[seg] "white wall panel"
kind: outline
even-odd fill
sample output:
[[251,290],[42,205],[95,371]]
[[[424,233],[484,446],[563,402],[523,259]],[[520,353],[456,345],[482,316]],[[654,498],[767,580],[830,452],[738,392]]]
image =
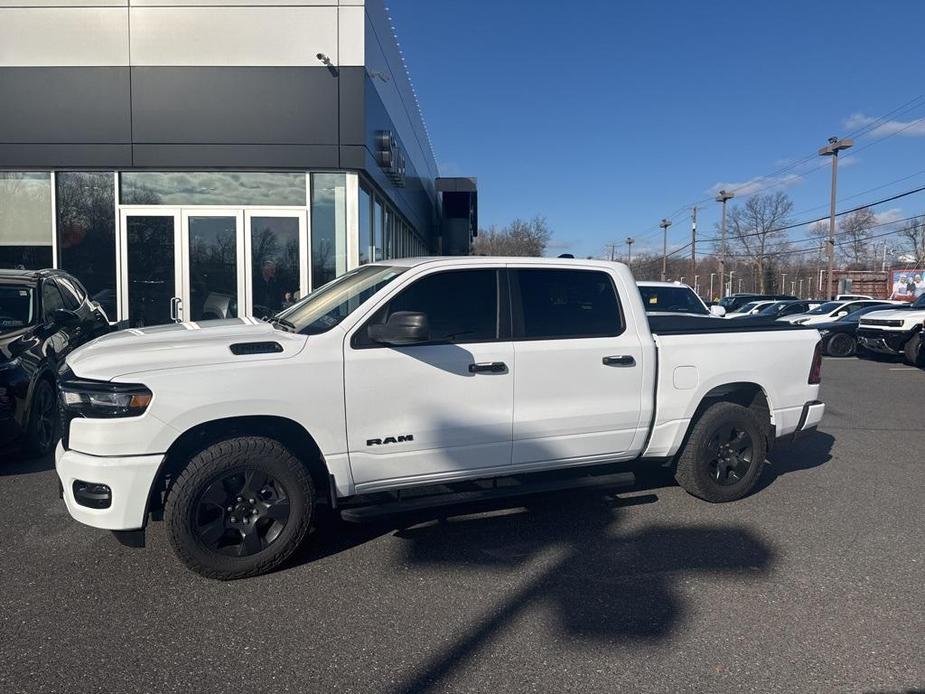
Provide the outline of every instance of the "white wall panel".
[[132,7],[131,12],[131,52],[133,65],[190,66],[320,66],[316,54],[325,53],[335,65],[338,61],[337,38],[337,7]]
[[128,64],[128,39],[127,8],[58,8],[0,8],[0,66],[111,66]]
[[338,11],[339,20],[338,24],[339,40],[339,64],[343,66],[364,66],[365,40],[365,12],[363,7],[341,7]]

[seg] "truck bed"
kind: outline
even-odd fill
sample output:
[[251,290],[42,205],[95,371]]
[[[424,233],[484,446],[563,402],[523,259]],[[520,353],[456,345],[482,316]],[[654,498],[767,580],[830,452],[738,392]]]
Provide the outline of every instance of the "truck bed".
[[762,318],[758,319],[743,318],[739,319],[722,319],[704,316],[662,315],[647,315],[651,334],[658,335],[702,334],[781,331],[796,330],[809,330],[814,329],[809,326],[796,325],[788,322]]

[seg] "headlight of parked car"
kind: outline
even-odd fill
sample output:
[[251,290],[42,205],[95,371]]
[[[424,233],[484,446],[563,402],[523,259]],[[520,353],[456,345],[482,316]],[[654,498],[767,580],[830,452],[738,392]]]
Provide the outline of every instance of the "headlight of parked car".
[[114,418],[139,416],[145,412],[153,397],[152,392],[142,385],[78,380],[61,381],[60,390],[63,407],[73,415],[89,418]]

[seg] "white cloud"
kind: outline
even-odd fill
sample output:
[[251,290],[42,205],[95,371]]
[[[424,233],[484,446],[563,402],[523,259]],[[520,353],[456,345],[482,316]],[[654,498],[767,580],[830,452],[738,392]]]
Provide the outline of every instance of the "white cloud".
[[799,184],[803,180],[800,175],[793,173],[789,173],[776,176],[760,176],[739,182],[720,182],[713,185],[708,192],[712,195],[716,195],[722,190],[734,192],[737,197],[743,197],[751,195],[757,192],[775,188],[785,188]]
[[[885,121],[875,126],[868,134],[877,137],[882,137],[897,134],[913,137],[925,136],[925,117],[909,121],[893,120]],[[880,119],[861,113],[854,113],[844,121],[844,126],[848,131],[868,127]]]
[[874,214],[874,216],[877,224],[889,224],[894,223],[904,218],[904,215],[901,208],[891,208]]

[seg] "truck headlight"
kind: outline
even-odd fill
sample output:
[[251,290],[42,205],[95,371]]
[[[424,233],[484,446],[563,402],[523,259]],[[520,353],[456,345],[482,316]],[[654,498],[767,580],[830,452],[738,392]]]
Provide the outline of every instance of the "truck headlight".
[[152,392],[142,385],[78,380],[71,380],[60,383],[60,390],[62,405],[71,415],[89,418],[114,418],[139,416],[145,412],[153,397]]

